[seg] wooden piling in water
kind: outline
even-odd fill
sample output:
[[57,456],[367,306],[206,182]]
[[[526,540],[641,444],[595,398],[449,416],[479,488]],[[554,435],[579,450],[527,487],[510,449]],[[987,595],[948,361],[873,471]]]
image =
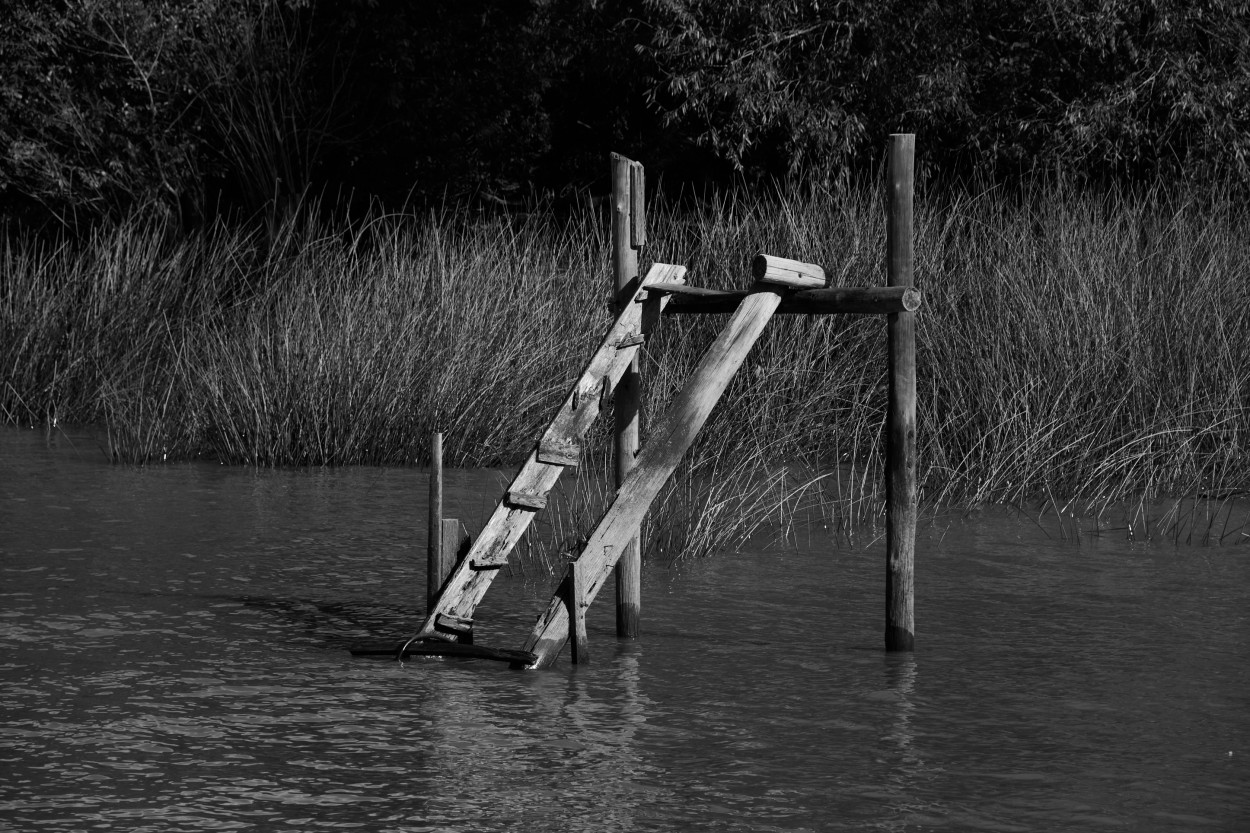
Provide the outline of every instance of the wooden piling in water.
[[[685,267],[657,264],[640,281],[637,252],[646,242],[643,166],[612,153],[612,226],[613,300],[618,316],[475,543],[469,541],[458,521],[442,518],[442,434],[433,436],[431,459],[427,618],[415,635],[390,653],[489,657],[532,668],[549,667],[571,636],[575,664],[588,661],[585,612],[612,573],[616,576],[618,637],[636,638],[640,631],[640,574],[639,529],[641,521],[773,314],[886,314],[888,335],[886,648],[892,651],[914,650],[914,559],[917,512],[915,312],[922,300],[914,286],[913,231],[914,135],[892,135],[888,155],[887,287],[829,287],[826,271],[820,265],[764,254],[757,255],[750,268],[758,283],[746,291],[711,290],[684,285]],[[582,438],[611,395],[613,399],[617,494],[519,653],[471,647],[474,610],[535,514],[547,507],[549,494],[563,469],[579,464]],[[657,422],[648,448],[639,453],[639,350],[665,310],[680,313],[733,313],[669,409]],[[371,645],[360,653],[378,653]]]
[[[645,197],[644,173],[642,165],[614,152],[611,156],[612,186],[612,216],[611,233],[613,272],[613,295],[616,311],[634,295],[638,281],[638,251],[645,242],[646,235],[643,208]],[[633,468],[639,448],[639,419],[641,396],[638,358],[636,354],[614,389],[615,485],[619,488]],[[616,588],[616,625],[618,638],[636,639],[640,634],[641,582],[641,558],[639,542],[639,529],[635,528],[630,540],[624,546],[614,571]]]
[[427,539],[427,578],[426,611],[434,609],[438,594],[447,573],[443,568],[442,521],[442,433],[436,431],[431,440],[431,465],[429,479],[428,532]]
[[[914,312],[890,312],[887,317],[888,349],[888,409],[886,486],[887,498],[887,556],[885,646],[888,651],[914,651],[914,556],[917,513],[916,456],[916,369]],[[911,134],[892,134],[889,142],[887,212],[887,282],[889,286],[914,286],[913,242],[913,182],[915,137]]]
[[577,561],[569,565],[563,585],[564,602],[566,606],[570,624],[571,660],[573,664],[585,664],[589,662],[588,640],[586,626],[586,609],[589,603],[585,601],[584,572],[578,568]]
[[[441,540],[438,565],[438,573],[434,587],[434,599],[428,609],[432,609],[444,582],[456,567],[460,559],[466,555],[472,543],[471,539],[462,523],[457,519],[444,517],[441,521]],[[471,628],[459,637],[462,644],[473,645],[472,632]]]

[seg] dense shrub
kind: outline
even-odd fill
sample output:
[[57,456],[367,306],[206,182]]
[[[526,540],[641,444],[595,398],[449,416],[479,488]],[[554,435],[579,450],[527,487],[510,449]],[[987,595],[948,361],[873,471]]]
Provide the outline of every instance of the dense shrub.
[[787,175],[827,181],[873,165],[888,132],[917,132],[922,173],[1027,181],[1040,171],[1071,181],[1250,184],[1250,6],[1231,0],[993,0],[748,2],[741,0],[554,0],[502,4],[483,0],[161,0],[12,0],[0,40],[0,213],[35,223],[53,219],[66,227],[148,206],[194,225],[227,208],[277,217],[309,190],[356,203],[461,200],[513,205],[603,185],[609,149],[643,159],[671,187]]
[[664,118],[739,167],[777,173],[799,169],[833,175],[873,159],[889,132],[920,133],[919,151],[931,165],[957,171],[1016,175],[1040,168],[1096,180],[1250,181],[1250,13],[1246,4],[1227,0],[1104,0],[1100,2],[1013,0],[914,2],[899,0],[845,0],[841,2],[756,3],[745,0],[650,0],[651,54],[657,76],[649,94]]

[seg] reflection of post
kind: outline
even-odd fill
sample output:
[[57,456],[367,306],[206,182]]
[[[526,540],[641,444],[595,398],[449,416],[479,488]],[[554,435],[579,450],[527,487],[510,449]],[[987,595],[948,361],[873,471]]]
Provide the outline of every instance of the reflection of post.
[[915,748],[915,729],[912,724],[916,709],[914,701],[917,677],[917,664],[913,654],[896,654],[886,658],[887,684],[897,697],[892,729],[886,737],[893,742],[895,748],[891,755],[893,762],[889,780],[900,803],[910,803],[916,800],[917,781],[925,775],[925,764]]
[[914,741],[914,731],[911,725],[911,717],[915,710],[912,700],[915,691],[917,668],[915,659],[909,656],[888,659],[887,677],[889,686],[898,696],[898,708],[893,730],[889,736],[896,741],[900,751],[909,752]]
[[[643,208],[644,189],[642,165],[613,152],[612,157],[612,216],[611,231],[615,309],[619,313],[621,304],[635,293],[638,275],[638,251],[646,241]],[[615,456],[616,461],[615,484],[619,488],[633,467],[639,446],[639,423],[640,399],[639,359],[637,354],[621,377],[614,392]],[[633,538],[625,545],[614,571],[617,597],[616,619],[618,638],[636,639],[640,632],[641,580],[641,563],[638,534],[636,530]]]
[[[887,562],[885,642],[887,651],[910,651],[914,649],[914,550],[916,523],[916,377],[914,312],[896,312],[887,315],[889,379],[886,488],[887,492]],[[895,134],[890,137],[888,162],[887,281],[890,286],[913,286],[913,257],[912,234],[914,134]]]
[[582,754],[568,759],[568,770],[559,776],[561,785],[576,794],[610,795],[610,800],[588,806],[580,802],[570,802],[564,825],[572,829],[632,830],[639,826],[640,809],[645,813],[644,802],[673,800],[672,795],[662,787],[647,782],[646,789],[634,789],[647,766],[636,745],[638,731],[648,724],[651,703],[640,690],[639,649],[636,644],[618,644],[615,659],[600,664],[594,675],[571,674],[562,678],[564,697],[554,696],[559,688],[521,686],[528,690],[544,692],[543,705],[549,719],[547,726],[536,720],[529,731],[540,731],[542,737],[556,737],[582,746]]

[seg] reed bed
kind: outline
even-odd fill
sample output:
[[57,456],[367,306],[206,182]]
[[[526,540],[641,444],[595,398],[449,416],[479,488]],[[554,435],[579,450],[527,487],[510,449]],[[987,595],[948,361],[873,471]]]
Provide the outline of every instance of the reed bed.
[[[109,453],[126,462],[202,458],[260,466],[422,464],[430,433],[443,430],[448,466],[505,466],[527,454],[609,321],[607,216],[600,210],[476,218],[456,213],[336,220],[315,207],[264,233],[221,225],[188,237],[139,218],[58,247],[19,235],[6,239],[0,268],[0,413],[8,422],[93,423],[105,426]],[[1250,259],[1238,242],[1250,236],[1246,208],[1227,195],[1165,193],[1092,195],[1052,185],[1021,196],[988,189],[917,196],[917,283],[925,295],[918,321],[920,499],[929,508],[999,503],[1095,518],[1155,514],[1157,530],[1194,528],[1153,508],[1163,497],[1185,497],[1212,517],[1207,541],[1246,541],[1246,522],[1226,520],[1250,489]],[[702,554],[816,519],[836,535],[851,535],[881,517],[886,336],[879,317],[779,316],[769,326],[648,523],[650,553]],[[837,285],[882,284],[884,221],[878,188],[872,183],[835,192],[794,190],[758,200],[726,195],[683,210],[660,202],[650,207],[651,245],[643,259],[688,264],[693,285],[744,287],[750,255],[762,251],[823,264]],[[645,424],[674,395],[718,329],[720,317],[669,318],[644,352]],[[606,491],[606,426],[597,426],[564,515],[534,547],[549,550],[594,519]]]

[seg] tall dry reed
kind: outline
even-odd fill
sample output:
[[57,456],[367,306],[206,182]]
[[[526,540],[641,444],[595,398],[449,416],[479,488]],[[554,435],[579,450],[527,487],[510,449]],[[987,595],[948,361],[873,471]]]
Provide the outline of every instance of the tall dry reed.
[[[127,462],[202,457],[255,465],[421,464],[430,432],[445,431],[449,465],[492,466],[518,461],[530,449],[609,321],[607,216],[586,212],[475,218],[453,214],[332,221],[310,210],[265,235],[222,226],[183,238],[157,223],[133,220],[72,245],[50,246],[22,236],[5,240],[0,289],[0,408],[9,422],[89,422],[106,425],[110,452]],[[983,191],[918,196],[916,226],[917,282],[925,296],[918,320],[920,483],[924,505],[1033,502],[1098,514],[1131,499],[1142,507],[1164,494],[1227,502],[1250,489],[1250,304],[1247,212],[1228,196],[1163,193],[1096,196],[1050,186],[1022,196]],[[880,318],[787,316],[773,321],[710,420],[685,468],[653,513],[652,551],[705,552],[816,513],[830,529],[845,535],[880,515],[886,342]],[[837,192],[781,193],[767,199],[717,198],[691,209],[652,205],[650,259],[688,264],[693,285],[746,286],[749,257],[759,251],[821,263],[839,286],[883,283],[883,209],[875,186]],[[645,426],[680,387],[724,318],[669,318],[644,352]],[[594,516],[604,488],[585,481],[571,516]],[[601,424],[592,431],[589,454],[603,454],[608,434]]]

